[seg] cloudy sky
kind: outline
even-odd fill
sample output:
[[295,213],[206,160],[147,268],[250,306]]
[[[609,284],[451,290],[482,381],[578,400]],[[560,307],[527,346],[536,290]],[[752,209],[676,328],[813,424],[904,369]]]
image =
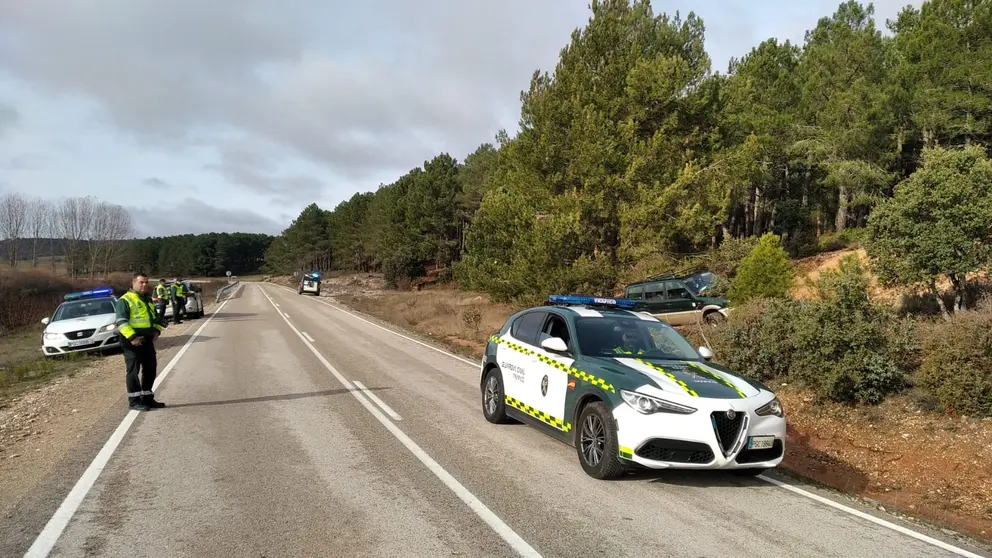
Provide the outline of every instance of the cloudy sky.
[[[586,24],[589,14],[587,0],[362,0],[290,0],[283,2],[256,0],[0,0],[0,192],[16,191],[51,199],[88,194],[127,206],[135,214],[139,236],[228,231],[278,233],[311,201],[329,209],[359,191],[373,190],[444,150],[460,160],[503,128],[516,132],[520,94],[535,69],[551,70],[573,29]],[[739,56],[769,36],[801,42],[805,31],[840,3],[817,0],[654,1],[655,12],[696,11],[707,25],[707,46],[716,70],[724,71],[730,56]],[[874,3],[880,25],[908,2],[918,6],[921,0],[880,0]]]

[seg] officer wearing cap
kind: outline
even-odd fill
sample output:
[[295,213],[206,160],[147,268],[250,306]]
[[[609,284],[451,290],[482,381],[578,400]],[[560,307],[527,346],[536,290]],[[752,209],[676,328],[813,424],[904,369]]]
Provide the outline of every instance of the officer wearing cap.
[[116,302],[117,318],[115,322],[126,365],[126,384],[129,407],[134,410],[143,411],[166,406],[154,399],[153,387],[157,372],[157,357],[154,344],[164,327],[161,323],[149,295],[148,276],[140,272],[134,274],[131,288]]

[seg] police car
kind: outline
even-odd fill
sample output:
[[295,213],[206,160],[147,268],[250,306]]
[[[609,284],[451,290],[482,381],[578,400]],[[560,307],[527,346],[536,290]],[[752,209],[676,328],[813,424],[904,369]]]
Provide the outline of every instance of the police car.
[[783,460],[786,426],[782,405],[768,387],[709,362],[713,355],[707,347],[696,349],[670,325],[644,312],[634,312],[635,300],[554,295],[545,305],[513,314],[487,344],[481,365],[482,413],[490,423],[505,423],[515,418],[575,447],[580,465],[587,474],[600,480],[615,477],[632,468],[721,469],[752,475],[776,466]]
[[298,286],[298,294],[302,295],[305,292],[312,293],[316,296],[320,296],[320,273],[308,273],[302,277]]
[[111,288],[102,288],[88,291],[68,294],[63,297],[65,301],[58,306],[52,316],[41,320],[46,326],[42,335],[42,352],[47,358],[72,353],[103,351],[117,347],[117,335],[114,323],[116,318],[115,297]]
[[[184,286],[185,306],[185,317],[191,319],[200,317],[201,318],[205,315],[205,311],[200,290],[194,289],[194,285],[188,281],[179,282]],[[173,314],[172,303],[166,305],[163,318],[172,318]],[[165,285],[171,289],[175,282],[171,281]]]

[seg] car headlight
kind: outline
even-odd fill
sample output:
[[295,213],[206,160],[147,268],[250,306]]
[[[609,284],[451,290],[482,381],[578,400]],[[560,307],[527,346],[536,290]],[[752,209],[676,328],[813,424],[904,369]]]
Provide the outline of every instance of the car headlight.
[[771,416],[784,417],[784,412],[782,406],[779,400],[776,398],[756,410],[755,413],[760,416]]
[[658,398],[635,392],[621,389],[620,392],[624,401],[638,412],[642,414],[652,414],[660,412],[683,414],[693,414],[697,409],[667,401]]
[[64,337],[62,334],[58,333],[51,333],[45,332],[44,335],[45,340],[53,340],[51,341],[57,340]]
[[117,328],[115,324],[110,324],[104,327],[100,330],[110,332],[108,331],[113,331]]

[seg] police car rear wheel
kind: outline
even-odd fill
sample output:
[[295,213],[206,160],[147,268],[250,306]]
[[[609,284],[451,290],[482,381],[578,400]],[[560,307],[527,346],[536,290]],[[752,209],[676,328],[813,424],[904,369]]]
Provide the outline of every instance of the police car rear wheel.
[[608,479],[618,477],[625,469],[619,458],[619,450],[616,425],[611,413],[602,402],[596,401],[584,407],[579,418],[579,429],[576,447],[580,463],[584,471],[590,476],[597,479]]
[[487,374],[483,384],[482,400],[484,417],[490,422],[496,424],[504,424],[511,421],[506,415],[505,402],[501,373],[498,368],[493,368]]

